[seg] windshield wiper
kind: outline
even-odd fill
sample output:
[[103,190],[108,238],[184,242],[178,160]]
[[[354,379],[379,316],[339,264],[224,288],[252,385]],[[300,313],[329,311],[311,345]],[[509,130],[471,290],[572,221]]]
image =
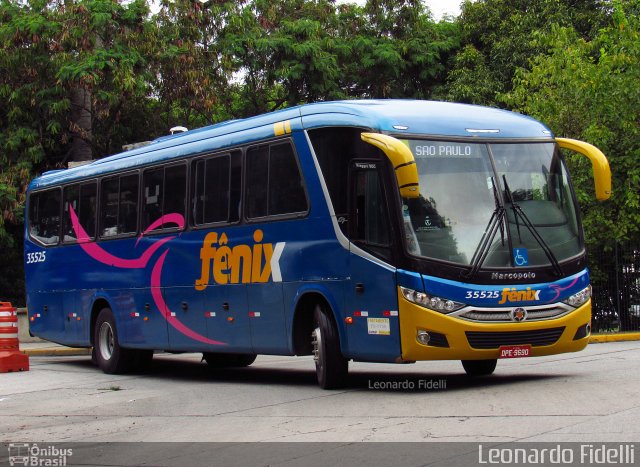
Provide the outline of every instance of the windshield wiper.
[[[520,206],[514,201],[512,193],[507,182],[506,175],[503,175],[503,178],[505,193],[513,211],[519,237],[520,237],[520,228],[518,220],[519,216],[524,225],[530,232],[538,244],[540,245],[551,264],[557,276],[561,276],[563,273],[558,261],[556,257],[548,245],[531,222]],[[510,244],[510,248],[513,253],[513,249]]]
[[[478,273],[489,252],[490,247],[498,231],[500,229],[502,245],[504,246],[505,233],[504,228],[505,223],[506,211],[499,201],[495,180],[491,177],[493,189],[495,208],[471,260],[471,269],[467,272],[462,274],[462,277],[469,279],[473,277]],[[507,231],[507,237],[511,251],[511,240]]]

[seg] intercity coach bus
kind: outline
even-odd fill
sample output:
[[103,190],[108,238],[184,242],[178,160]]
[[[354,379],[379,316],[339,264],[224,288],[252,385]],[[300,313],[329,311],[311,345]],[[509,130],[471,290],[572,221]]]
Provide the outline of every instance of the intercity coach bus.
[[469,375],[491,375],[499,358],[541,356],[584,349],[590,336],[591,295],[580,216],[561,147],[586,155],[592,162],[597,199],[608,199],[612,189],[608,161],[598,149],[584,142],[554,137],[548,128],[532,118],[501,110],[453,103],[401,100],[362,100],[311,104],[159,138],[148,145],[75,168],[48,172],[33,180],[28,189],[25,229],[25,262],[30,332],[63,345],[93,347],[93,358],[105,373],[127,372],[149,363],[155,350],[201,353],[210,366],[248,366],[258,354],[313,355],[319,385],[329,389],[345,384],[349,361],[404,363],[425,360],[458,359]]

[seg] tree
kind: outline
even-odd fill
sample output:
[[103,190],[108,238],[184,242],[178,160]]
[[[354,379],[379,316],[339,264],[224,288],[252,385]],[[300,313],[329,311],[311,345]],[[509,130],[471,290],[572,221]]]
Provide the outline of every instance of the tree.
[[611,200],[605,203],[594,202],[590,162],[581,156],[569,155],[568,160],[582,210],[587,242],[593,247],[612,244],[624,240],[640,241],[640,114],[640,21],[635,14],[628,15],[623,4],[619,3],[612,15],[612,22],[608,27],[601,29],[593,40],[587,40],[572,28],[554,27],[552,33],[540,43],[550,52],[533,58],[530,70],[519,69],[512,92],[504,96],[504,100],[517,109],[546,122],[556,134],[585,140],[599,147],[607,155],[612,169],[614,193]]
[[[154,26],[147,21],[149,11],[145,0],[135,0],[126,5],[110,0],[57,1],[37,0],[26,2],[15,0],[0,0],[0,248],[15,249],[19,244],[26,189],[33,176],[46,170],[65,166],[68,161],[102,156],[119,150],[123,143],[148,137],[154,114],[149,99],[150,68],[146,57],[152,56],[157,43],[154,39]],[[3,274],[21,274],[21,261],[0,266]]]
[[514,74],[517,68],[527,68],[529,59],[545,51],[539,39],[550,32],[552,25],[573,27],[580,37],[591,38],[608,20],[608,3],[604,0],[479,0],[475,1],[465,0],[459,21],[463,46],[456,56],[448,77],[447,98],[454,101],[480,103],[496,106],[505,106],[498,96],[511,89]]

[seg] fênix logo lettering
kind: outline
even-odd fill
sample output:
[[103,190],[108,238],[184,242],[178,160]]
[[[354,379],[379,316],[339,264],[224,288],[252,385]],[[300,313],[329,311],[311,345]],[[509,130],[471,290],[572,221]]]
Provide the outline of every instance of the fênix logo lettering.
[[228,246],[229,240],[225,233],[210,232],[206,236],[199,254],[202,262],[201,277],[195,281],[195,290],[205,290],[210,283],[212,271],[214,282],[218,284],[259,283],[268,282],[270,278],[275,282],[282,282],[279,260],[287,242],[269,243],[263,243],[264,235],[261,229],[256,229],[253,234],[254,245],[240,244],[232,247]]
[[509,302],[534,301],[540,301],[540,294],[541,290],[533,290],[529,287],[525,290],[516,290],[516,288],[504,288],[502,291],[502,295],[501,300],[497,303],[502,304]]

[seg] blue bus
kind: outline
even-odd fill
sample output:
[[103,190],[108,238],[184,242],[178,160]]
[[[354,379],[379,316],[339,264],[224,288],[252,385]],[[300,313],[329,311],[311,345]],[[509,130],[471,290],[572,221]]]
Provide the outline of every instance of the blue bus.
[[591,159],[597,199],[607,199],[611,193],[611,176],[607,160],[597,148],[583,142],[555,137],[547,127],[533,119],[506,111],[470,105],[412,100],[361,100],[309,104],[242,120],[236,120],[157,139],[151,144],[71,169],[48,172],[33,180],[28,189],[25,229],[25,264],[30,330],[35,336],[69,346],[93,347],[94,361],[107,373],[129,372],[150,363],[154,350],[201,353],[210,366],[250,366],[257,354],[313,355],[320,387],[337,388],[346,382],[349,361],[400,363],[439,359],[460,359],[468,375],[491,375],[499,358],[532,357],[584,349],[590,336],[591,294],[580,215],[561,148],[579,152]]

